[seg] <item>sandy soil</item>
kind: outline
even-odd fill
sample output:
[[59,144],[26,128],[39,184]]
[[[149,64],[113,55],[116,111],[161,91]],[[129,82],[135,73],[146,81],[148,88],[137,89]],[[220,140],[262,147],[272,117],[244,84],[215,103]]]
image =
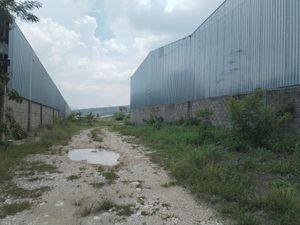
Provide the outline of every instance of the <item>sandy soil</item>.
[[[196,202],[191,194],[179,186],[162,187],[171,181],[166,171],[151,162],[145,152],[142,146],[127,143],[128,137],[122,137],[115,133],[103,130],[103,143],[95,142],[91,139],[90,130],[86,130],[72,138],[68,146],[56,146],[57,150],[62,147],[60,155],[37,155],[29,157],[28,161],[40,161],[58,166],[60,172],[52,174],[45,173],[41,179],[29,182],[28,177],[16,178],[15,181],[18,185],[27,189],[32,189],[44,186],[49,186],[51,190],[43,194],[40,198],[33,200],[33,205],[31,210],[24,211],[16,215],[7,217],[0,221],[0,225],[108,225],[112,224],[145,225],[169,225],[173,224],[192,225],[223,225],[224,221],[216,216],[213,210],[203,203]],[[67,155],[69,150],[80,148],[93,148],[97,147],[112,151],[120,154],[119,165],[111,168],[105,167],[103,171],[98,169],[98,165],[90,165],[84,162],[72,162]],[[130,214],[120,215],[117,207],[101,211],[93,211],[96,205],[106,200],[118,205],[130,205]],[[112,183],[107,182],[103,174],[106,170],[116,172],[119,178]],[[104,187],[93,187],[90,183],[104,183]],[[79,178],[72,180],[66,178],[75,175]]]

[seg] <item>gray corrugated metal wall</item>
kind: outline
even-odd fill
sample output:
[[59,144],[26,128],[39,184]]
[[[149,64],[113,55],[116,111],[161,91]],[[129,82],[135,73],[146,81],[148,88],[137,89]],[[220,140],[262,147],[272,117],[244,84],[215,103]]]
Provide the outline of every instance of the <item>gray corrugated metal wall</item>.
[[56,86],[45,69],[37,56],[32,48],[19,28],[15,23],[11,28],[9,35],[9,57],[11,61],[11,64],[9,69],[11,78],[9,85],[9,87],[16,90],[23,97],[27,99],[58,110],[60,116],[65,116],[70,110],[68,105],[64,99]]
[[112,115],[117,112],[120,112],[120,107],[123,110],[127,109],[126,110],[125,112],[129,112],[130,111],[130,107],[128,106],[115,106],[111,107],[101,107],[97,108],[81,109],[73,110],[72,112],[76,113],[80,112],[84,115],[91,113],[95,115],[98,114],[100,114],[100,116],[108,116]]
[[131,78],[131,108],[135,108],[184,102],[219,96],[247,93],[257,88],[271,89],[300,84],[300,0],[227,0],[190,36],[153,51],[148,56]]

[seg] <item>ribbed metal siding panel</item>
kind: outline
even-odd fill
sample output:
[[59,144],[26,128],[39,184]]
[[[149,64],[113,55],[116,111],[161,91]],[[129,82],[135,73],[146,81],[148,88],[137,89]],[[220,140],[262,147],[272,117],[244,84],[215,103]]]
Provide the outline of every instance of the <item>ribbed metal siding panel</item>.
[[11,61],[10,72],[11,79],[9,83],[9,87],[16,90],[23,97],[46,106],[54,108],[59,111],[59,116],[64,116],[68,110],[69,107],[52,80],[28,42],[17,25],[15,23],[10,32],[9,37],[9,57]]
[[[257,88],[271,89],[288,86],[299,85],[300,81],[300,0],[227,0],[190,36],[151,52],[131,79],[131,108],[184,102],[212,97],[245,93],[249,92]],[[147,94],[142,96],[143,88],[147,84]]]

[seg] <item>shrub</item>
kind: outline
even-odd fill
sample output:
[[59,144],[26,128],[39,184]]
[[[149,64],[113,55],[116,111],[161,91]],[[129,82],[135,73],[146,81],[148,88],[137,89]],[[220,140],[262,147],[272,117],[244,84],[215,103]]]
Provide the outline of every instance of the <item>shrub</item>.
[[130,120],[130,114],[126,116],[124,120],[124,125],[128,125],[129,126],[134,125]]
[[11,132],[12,136],[15,140],[19,140],[23,139],[27,137],[27,135],[26,131],[24,131],[22,127],[18,124],[13,124],[15,125],[11,127]]
[[157,117],[152,115],[151,114],[149,119],[143,119],[143,122],[148,125],[153,125],[154,124]]
[[228,114],[232,124],[234,133],[240,140],[246,141],[252,145],[259,146],[265,145],[265,141],[273,134],[277,131],[284,125],[292,119],[293,115],[292,106],[284,107],[279,110],[271,107],[266,106],[263,100],[264,98],[264,93],[260,88],[250,95],[242,99],[238,100],[232,99],[226,106]]
[[94,115],[91,113],[90,113],[86,115],[86,118],[89,124],[90,123],[94,120]]
[[228,134],[228,135],[225,139],[221,141],[221,144],[227,149],[231,151],[244,152],[251,151],[249,150],[253,149],[250,144],[246,141],[241,139],[240,138],[235,136],[230,130]]
[[73,122],[77,120],[77,114],[75,113],[71,113],[67,118],[67,120]]
[[61,125],[66,127],[70,126],[70,121],[67,120],[69,119],[64,118],[60,118],[55,122]]
[[215,136],[213,131],[213,127],[211,122],[211,118],[213,114],[213,112],[207,109],[202,109],[197,112],[197,116],[199,131],[199,144],[203,144],[206,141],[210,141],[215,139]]
[[113,116],[114,120],[119,121],[121,121],[125,119],[126,118],[126,114],[123,112],[116,112],[116,114],[115,112]]
[[297,144],[299,144],[299,138],[298,136],[286,135],[278,134],[271,136],[271,138],[266,141],[268,148],[272,149],[273,152],[282,153],[293,153],[297,147]]
[[11,111],[10,111],[4,116],[6,116],[7,126],[6,134],[16,140],[20,140],[27,137],[27,134],[19,124],[18,124],[13,116]]
[[154,127],[158,130],[160,130],[162,126],[164,121],[162,117],[160,117],[156,119],[154,125]]
[[184,118],[185,117],[179,117],[181,118],[177,120],[172,124],[179,126],[184,125],[186,121]]
[[44,127],[46,127],[46,129],[51,130],[53,129],[53,124],[48,124]]
[[213,112],[208,109],[202,109],[197,111],[197,117],[201,126],[203,126],[207,127],[212,125],[211,120],[211,118],[213,114]]
[[189,118],[188,118],[182,123],[186,126],[198,126],[200,122],[198,118],[196,117],[191,117]]
[[296,144],[294,151],[294,159],[298,162],[299,162],[300,165],[300,145],[298,144]]
[[164,120],[162,117],[159,117],[151,115],[149,119],[148,120],[144,119],[143,122],[149,125],[155,126],[154,127],[158,130],[160,130],[163,124]]
[[277,115],[280,116],[284,115],[286,113],[291,113],[293,115],[295,112],[296,111],[295,106],[293,103],[288,103],[288,104],[277,109]]

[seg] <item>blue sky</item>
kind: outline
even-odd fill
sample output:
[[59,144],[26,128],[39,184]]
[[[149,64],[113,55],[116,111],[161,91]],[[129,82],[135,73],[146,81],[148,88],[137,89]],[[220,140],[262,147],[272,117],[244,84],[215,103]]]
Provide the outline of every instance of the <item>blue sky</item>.
[[42,0],[43,8],[35,12],[40,18],[40,22],[36,24],[27,24],[21,21],[18,22],[22,30],[67,101],[73,109],[82,108],[110,106],[129,104],[130,94],[130,77],[151,50],[188,35],[193,31],[221,4],[224,0]]

